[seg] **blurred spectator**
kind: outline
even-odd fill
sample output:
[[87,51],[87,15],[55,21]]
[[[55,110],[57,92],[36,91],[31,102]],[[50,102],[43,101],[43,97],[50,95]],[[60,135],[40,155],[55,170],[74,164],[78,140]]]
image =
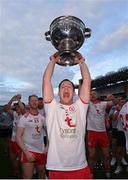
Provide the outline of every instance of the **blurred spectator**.
[[5,142],[4,145],[5,145],[4,150],[8,157],[9,155],[9,143],[11,138],[12,132],[13,120],[13,116],[12,111],[9,105],[10,104],[7,104],[3,106],[3,110],[1,114],[0,115],[0,138],[3,138]]
[[[42,97],[38,97],[38,112],[41,113],[44,117],[45,119],[45,114],[44,105],[43,98]],[[47,145],[47,133],[45,129],[43,129],[43,134],[45,146]]]
[[[122,98],[118,104],[116,108],[117,112],[116,110],[116,114],[118,121],[117,127],[118,131],[117,147],[117,157],[116,155],[117,161],[117,166],[115,170],[115,174],[119,174],[122,170],[123,171],[122,165],[120,164],[127,165],[128,165],[128,164],[125,159],[126,155],[126,139],[124,131],[122,124],[122,118],[124,118],[123,115],[123,111],[122,106],[123,106],[125,102],[126,101]],[[122,110],[120,113],[121,108]]]
[[25,104],[21,102],[21,97],[19,96],[17,96],[17,103],[14,104],[13,113],[14,119],[13,124],[12,135],[10,143],[10,158],[12,163],[13,173],[13,177],[15,178],[19,178],[21,174],[20,169],[20,164],[19,159],[20,161],[21,150],[19,146],[17,145],[16,140],[16,133],[17,125],[19,121],[19,120],[25,112]]
[[98,144],[99,145],[102,151],[103,155],[104,165],[106,173],[106,177],[109,178],[110,178],[110,164],[109,159],[110,161],[109,150],[109,141],[108,136],[106,132],[105,120],[106,110],[107,109],[111,107],[113,103],[110,101],[100,101],[96,92],[97,91],[91,91],[91,103],[90,101],[87,117],[87,123],[88,137],[88,141],[89,159],[89,164],[91,168],[92,172],[93,170],[94,162],[96,154],[96,149]]
[[110,161],[111,166],[114,166],[116,162],[116,157],[117,143],[118,136],[117,127],[118,121],[116,116],[115,118],[116,108],[116,107],[119,102],[119,98],[115,98],[114,102],[113,100],[113,105],[111,109],[110,110],[109,114],[109,118],[111,122],[112,126],[112,135],[110,139],[111,144],[112,156],[111,163]]

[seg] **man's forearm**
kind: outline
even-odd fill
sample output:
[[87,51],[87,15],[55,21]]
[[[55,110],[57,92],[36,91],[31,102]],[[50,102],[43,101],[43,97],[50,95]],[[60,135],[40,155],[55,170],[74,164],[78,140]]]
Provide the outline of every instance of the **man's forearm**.
[[18,145],[25,154],[29,152],[28,151],[25,146],[22,140],[22,138],[19,138],[21,137],[16,136],[16,141]]
[[47,66],[46,70],[45,71],[43,76],[44,80],[51,80],[51,76],[52,77],[55,65],[55,61],[53,61],[51,60]]
[[81,74],[83,82],[86,81],[87,83],[87,80],[89,84],[89,81],[91,85],[91,78],[90,73],[87,66],[84,62],[84,61],[78,65],[80,65]]
[[91,83],[91,78],[87,65],[83,62],[85,61],[80,61],[79,65],[80,65],[81,74],[83,82],[82,83],[80,87],[80,91],[78,92],[80,92],[79,94],[80,98],[84,101],[82,102],[89,103],[90,99],[90,95]]
[[55,65],[56,62],[54,57],[52,55],[51,60],[47,66],[47,67],[43,75],[43,80],[42,89],[42,93],[44,98],[44,102],[50,102],[53,98],[54,96],[53,89],[52,85],[51,80],[53,73]]

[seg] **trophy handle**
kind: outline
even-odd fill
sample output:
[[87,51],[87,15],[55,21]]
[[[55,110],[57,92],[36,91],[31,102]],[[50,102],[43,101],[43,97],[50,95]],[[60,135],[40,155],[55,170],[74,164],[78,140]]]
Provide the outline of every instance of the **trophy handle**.
[[50,32],[51,31],[47,31],[46,33],[45,31],[45,37],[47,41],[51,41]]
[[84,32],[85,38],[89,38],[91,35],[91,29],[89,28],[85,28]]

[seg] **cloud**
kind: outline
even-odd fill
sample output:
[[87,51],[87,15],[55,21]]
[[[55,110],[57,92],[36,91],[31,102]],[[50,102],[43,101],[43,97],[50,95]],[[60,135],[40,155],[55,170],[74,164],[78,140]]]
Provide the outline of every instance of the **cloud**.
[[116,30],[110,34],[106,34],[108,35],[100,41],[98,48],[98,50],[101,50],[103,52],[109,51],[111,48],[111,50],[114,49],[112,50],[116,49],[117,50],[119,48],[124,49],[126,47],[128,48],[127,44],[128,40],[128,24],[124,24],[124,25],[120,27]]
[[[31,94],[36,94],[41,96],[42,92],[42,76],[46,66],[48,64],[50,56],[57,51],[53,46],[51,42],[46,41],[44,33],[49,30],[50,25],[54,18],[64,15],[71,15],[79,17],[86,25],[92,29],[92,37],[85,41],[85,42],[79,51],[80,51],[85,58],[93,78],[106,73],[114,69],[115,70],[127,63],[128,52],[127,48],[128,34],[128,28],[127,24],[128,16],[128,1],[122,0],[114,1],[116,0],[82,0],[78,2],[78,0],[60,0],[62,1],[54,0],[26,0],[19,1],[11,0],[7,0],[5,1],[1,1],[1,17],[0,40],[0,95],[1,93],[0,100],[2,103],[6,102],[16,93],[21,92],[24,100],[27,102],[27,97]],[[52,80],[54,89],[58,87],[59,82],[65,78],[68,78],[76,84],[81,77],[80,71],[78,66],[70,67],[63,67],[56,65]]]

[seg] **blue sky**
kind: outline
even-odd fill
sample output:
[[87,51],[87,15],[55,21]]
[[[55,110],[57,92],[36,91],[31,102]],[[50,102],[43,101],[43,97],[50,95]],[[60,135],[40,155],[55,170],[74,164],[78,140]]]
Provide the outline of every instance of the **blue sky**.
[[[84,22],[86,26],[92,29],[92,34],[90,38],[86,39],[79,51],[85,58],[91,74],[92,80],[101,75],[104,76],[107,72],[116,71],[122,67],[128,66],[128,0],[55,0],[0,0],[0,76],[0,104],[7,103],[12,96],[18,93],[22,93],[22,100],[26,102],[29,95],[33,94],[42,95],[42,76],[46,66],[49,61],[49,56],[56,52],[56,50],[51,43],[45,40],[44,33],[49,30],[49,27],[52,21],[57,17],[64,15],[70,15],[78,17]],[[63,67],[56,65],[54,74],[52,80],[55,90],[58,86],[59,82],[65,78],[70,78],[76,85],[81,77],[78,65],[70,67]]]

